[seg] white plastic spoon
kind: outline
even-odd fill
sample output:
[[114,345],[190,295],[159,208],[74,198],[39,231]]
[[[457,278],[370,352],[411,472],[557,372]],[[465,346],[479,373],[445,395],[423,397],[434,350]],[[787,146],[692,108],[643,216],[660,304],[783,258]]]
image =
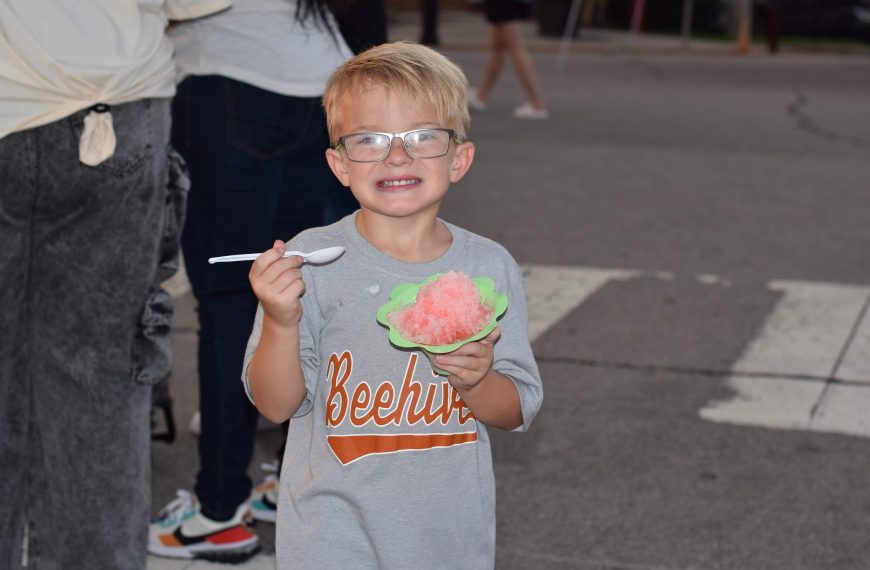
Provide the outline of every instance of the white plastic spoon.
[[[296,251],[286,251],[283,257],[298,256],[302,256],[304,263],[319,264],[323,264],[332,261],[340,256],[346,249],[342,246],[334,246],[307,253]],[[252,253],[250,254],[241,254],[213,257],[208,260],[210,264],[221,262],[250,261],[255,260],[261,253]]]

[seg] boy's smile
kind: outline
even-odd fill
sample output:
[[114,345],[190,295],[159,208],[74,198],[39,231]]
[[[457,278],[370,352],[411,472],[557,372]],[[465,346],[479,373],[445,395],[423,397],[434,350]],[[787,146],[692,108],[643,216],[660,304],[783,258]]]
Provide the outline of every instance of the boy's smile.
[[376,182],[376,184],[382,191],[400,191],[404,190],[415,189],[422,181],[419,177],[413,176],[401,176],[397,177],[393,177],[385,178]]
[[[442,200],[452,182],[456,182],[464,176],[473,158],[473,144],[466,142],[458,144],[450,139],[447,154],[433,158],[412,158],[406,150],[402,138],[393,137],[389,152],[383,160],[371,162],[357,162],[350,159],[345,148],[327,150],[327,159],[334,173],[345,186],[349,186],[364,211],[393,218],[436,217]],[[442,124],[434,107],[426,102],[417,102],[401,91],[376,86],[343,98],[338,108],[336,123],[343,137],[361,133],[398,133],[431,128],[445,130],[454,126]]]

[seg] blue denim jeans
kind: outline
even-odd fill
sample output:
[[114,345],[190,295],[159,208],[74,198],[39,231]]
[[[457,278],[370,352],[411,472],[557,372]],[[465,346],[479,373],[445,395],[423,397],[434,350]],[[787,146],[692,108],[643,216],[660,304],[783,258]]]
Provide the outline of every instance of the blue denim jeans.
[[185,263],[196,301],[199,325],[198,360],[201,432],[199,440],[200,467],[194,489],[207,517],[219,520],[229,518],[250,495],[252,484],[247,472],[252,457],[258,413],[247,399],[240,380],[245,349],[258,303],[248,281],[249,263],[207,264],[208,257],[237,253],[260,252],[270,247],[275,239],[288,240],[304,229],[333,222],[357,208],[351,194],[339,184],[327,166],[324,153],[329,144],[320,98],[288,97],[220,76],[193,76],[182,81],[173,104],[172,144],[182,155],[190,168],[191,188],[182,241]]
[[94,168],[78,162],[79,137],[87,111],[0,139],[0,432],[0,568],[20,567],[23,527],[28,525],[29,569],[144,569],[150,508],[150,413],[152,386],[170,373],[169,334],[172,301],[158,285],[177,268],[178,235],[185,188],[179,184],[180,162],[169,156],[170,101],[152,98],[111,108],[118,143],[114,156]]

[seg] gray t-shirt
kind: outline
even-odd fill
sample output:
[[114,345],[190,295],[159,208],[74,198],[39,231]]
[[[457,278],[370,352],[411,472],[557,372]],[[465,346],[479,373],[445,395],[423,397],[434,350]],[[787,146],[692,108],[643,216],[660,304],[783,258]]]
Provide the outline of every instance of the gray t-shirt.
[[[278,568],[327,569],[368,568],[395,569],[491,569],[495,562],[495,489],[488,429],[474,418],[444,376],[435,375],[423,351],[396,348],[388,341],[388,330],[376,322],[376,310],[388,301],[390,292],[399,283],[418,283],[431,274],[455,270],[473,277],[488,275],[508,298],[508,309],[500,320],[501,338],[494,348],[494,368],[514,380],[521,400],[524,432],[534,418],[542,402],[542,382],[530,347],[522,276],[514,260],[501,245],[447,223],[454,241],[443,255],[430,263],[404,263],[377,250],[357,232],[354,213],[331,226],[304,231],[289,243],[291,249],[308,251],[341,244],[347,250],[338,260],[323,266],[302,266],[306,286],[300,330],[300,348],[307,395],[290,423],[280,481],[276,539]],[[262,312],[260,308],[250,340],[244,365],[246,391],[248,366],[261,334]]]

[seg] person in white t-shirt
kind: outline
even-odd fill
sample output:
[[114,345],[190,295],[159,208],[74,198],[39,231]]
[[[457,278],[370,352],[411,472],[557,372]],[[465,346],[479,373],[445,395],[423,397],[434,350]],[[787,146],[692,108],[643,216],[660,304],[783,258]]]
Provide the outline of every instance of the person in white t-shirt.
[[177,235],[186,189],[181,159],[169,152],[170,99],[175,91],[172,46],[165,34],[168,21],[194,18],[227,9],[230,0],[3,0],[0,9],[0,267],[0,568],[20,568],[25,551],[28,568],[144,570],[150,505],[150,421],[152,385],[168,376],[170,360],[168,335],[172,301],[159,284],[177,268]]
[[352,55],[324,2],[315,0],[234,0],[232,8],[213,17],[177,25],[171,29],[181,80],[173,106],[172,142],[190,167],[191,187],[182,243],[185,264],[196,300],[199,329],[198,358],[200,420],[199,467],[192,493],[183,489],[151,526],[149,549],[155,555],[180,558],[198,557],[242,561],[258,550],[257,536],[244,530],[244,522],[249,513],[257,520],[274,522],[276,506],[274,476],[254,492],[248,470],[253,455],[258,415],[237,382],[258,303],[248,280],[249,264],[208,264],[208,258],[228,254],[263,251],[278,237],[286,239],[310,227],[331,223],[357,208],[356,200],[334,178],[323,155],[330,143],[320,99],[330,74]]

